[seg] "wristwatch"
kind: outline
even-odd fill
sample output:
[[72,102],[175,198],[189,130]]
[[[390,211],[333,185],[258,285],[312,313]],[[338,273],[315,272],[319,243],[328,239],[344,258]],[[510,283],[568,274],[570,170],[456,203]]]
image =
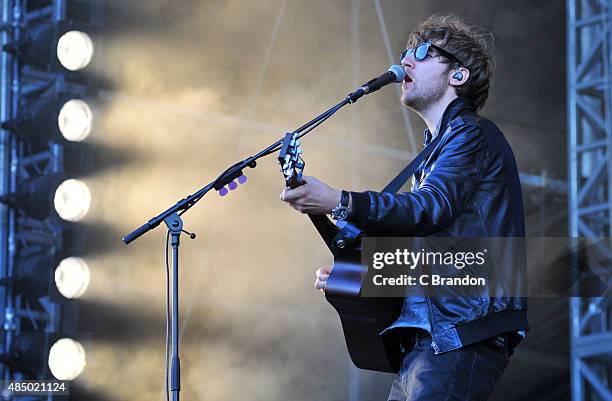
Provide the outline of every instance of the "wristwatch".
[[340,203],[330,210],[330,214],[331,212],[331,217],[335,220],[342,221],[346,220],[349,216],[350,212],[349,207],[349,199],[350,199],[348,191],[341,190],[341,196]]

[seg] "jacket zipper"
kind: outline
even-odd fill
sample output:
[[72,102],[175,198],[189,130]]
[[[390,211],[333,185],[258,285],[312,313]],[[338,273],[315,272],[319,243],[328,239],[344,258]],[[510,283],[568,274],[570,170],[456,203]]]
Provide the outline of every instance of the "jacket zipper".
[[434,354],[439,354],[439,348],[435,341],[434,336],[434,321],[433,317],[431,301],[429,297],[425,297],[427,302],[431,328],[432,340],[431,345],[434,350]]

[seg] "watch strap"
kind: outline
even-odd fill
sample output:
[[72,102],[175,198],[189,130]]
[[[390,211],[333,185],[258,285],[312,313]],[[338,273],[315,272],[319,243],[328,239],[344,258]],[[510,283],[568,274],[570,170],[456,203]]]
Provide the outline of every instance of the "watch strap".
[[348,208],[349,204],[350,197],[348,192],[344,190],[341,190],[341,194],[340,205]]

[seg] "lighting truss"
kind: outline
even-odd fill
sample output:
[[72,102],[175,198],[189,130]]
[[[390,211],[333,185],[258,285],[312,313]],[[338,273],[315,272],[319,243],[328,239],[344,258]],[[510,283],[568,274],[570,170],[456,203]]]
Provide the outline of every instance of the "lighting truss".
[[[0,376],[0,380],[11,380],[27,378],[49,378],[52,372],[68,372],[66,378],[72,378],[76,370],[50,363],[51,359],[57,360],[58,349],[79,349],[80,345],[73,345],[65,340],[56,347],[52,347],[63,335],[76,335],[77,303],[65,299],[79,296],[85,289],[71,282],[70,275],[75,272],[88,279],[89,273],[84,262],[74,263],[75,258],[67,258],[73,263],[63,262],[63,269],[54,270],[66,253],[66,230],[74,227],[74,223],[63,222],[59,217],[32,216],[24,211],[22,198],[32,195],[26,189],[26,184],[65,175],[64,160],[67,149],[65,141],[59,136],[34,140],[36,132],[46,129],[45,125],[27,125],[34,118],[25,110],[36,101],[62,99],[67,93],[73,98],[87,98],[95,94],[95,81],[78,70],[90,61],[75,59],[70,52],[71,41],[76,37],[76,46],[82,48],[93,47],[92,43],[81,35],[62,36],[64,32],[72,32],[73,22],[68,16],[69,8],[66,0],[4,0],[0,3],[2,19],[0,27],[2,46],[0,53],[0,123],[0,242],[0,311],[3,325],[0,336]],[[32,349],[40,350],[41,371],[27,372],[3,362],[15,357],[15,347],[27,343],[34,338],[42,347]],[[102,4],[100,0],[86,1],[73,0],[69,4],[77,4],[87,17],[80,23],[93,27],[100,27],[102,19]],[[41,297],[31,297],[25,289],[29,282],[42,277],[48,280],[49,290]],[[24,60],[24,56],[38,56],[46,52],[52,56],[49,66]],[[46,33],[38,37],[44,41],[50,35],[54,35],[49,42],[52,47],[48,49],[32,41],[31,31]],[[48,130],[54,130],[53,119],[43,115],[49,122]],[[64,290],[60,295],[56,282]],[[57,42],[61,42],[60,51],[56,50]],[[57,125],[61,126],[60,118],[56,118]]]
[[[595,239],[612,237],[612,198],[610,194],[612,179],[612,104],[611,100],[612,90],[612,0],[567,0],[568,39],[567,43],[568,71],[569,180],[569,193],[570,237],[586,237]],[[570,299],[571,367],[572,401],[592,400],[612,400],[611,386],[612,382],[612,308],[609,289],[602,297],[592,298],[574,297]],[[604,250],[609,264],[612,256],[609,246]],[[608,289],[611,284],[608,265],[608,274],[606,278]]]

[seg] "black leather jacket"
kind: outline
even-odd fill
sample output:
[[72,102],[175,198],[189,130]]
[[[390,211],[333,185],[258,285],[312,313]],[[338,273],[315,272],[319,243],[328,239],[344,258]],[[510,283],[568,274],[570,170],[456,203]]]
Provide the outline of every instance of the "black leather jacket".
[[[478,115],[474,103],[460,97],[449,104],[443,116],[439,131],[443,136],[436,147],[415,173],[412,190],[404,193],[352,192],[353,211],[350,220],[359,226],[369,236],[388,236],[495,237],[525,237],[522,196],[518,171],[512,150],[499,129],[490,121]],[[528,329],[526,299],[519,296],[519,285],[516,294],[491,297],[488,292],[477,298],[426,298],[420,305],[407,297],[404,303],[404,309],[395,327],[425,327],[422,322],[427,322],[436,353],[449,351],[503,333],[514,333]],[[518,258],[516,250],[511,250],[502,257],[509,258],[507,265],[517,267],[506,272],[508,280],[519,280],[526,277],[524,263],[512,263],[512,258]],[[430,132],[425,130],[426,144],[431,140]],[[512,336],[511,343],[520,342],[520,336]]]

